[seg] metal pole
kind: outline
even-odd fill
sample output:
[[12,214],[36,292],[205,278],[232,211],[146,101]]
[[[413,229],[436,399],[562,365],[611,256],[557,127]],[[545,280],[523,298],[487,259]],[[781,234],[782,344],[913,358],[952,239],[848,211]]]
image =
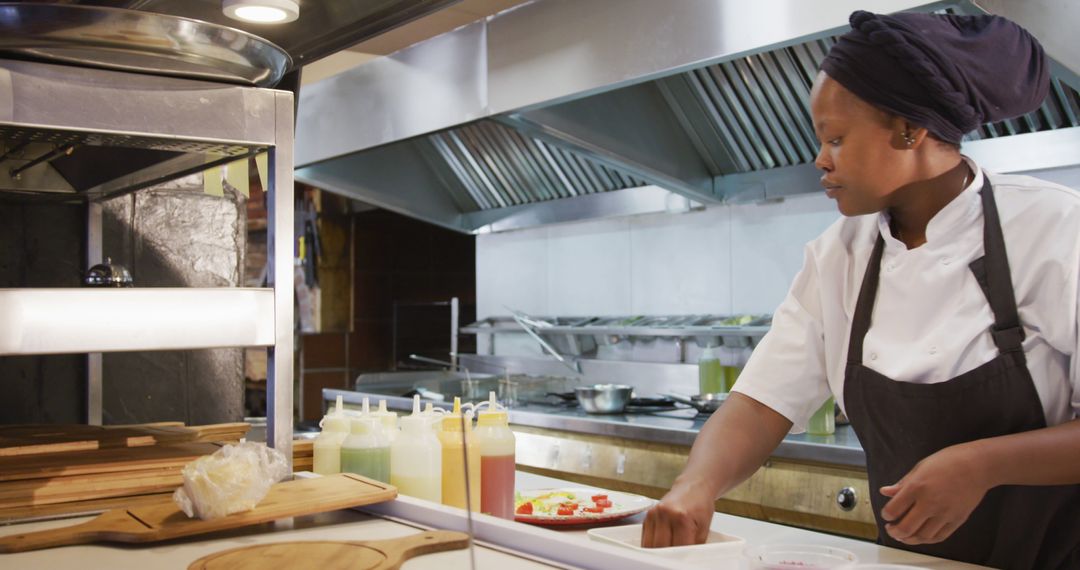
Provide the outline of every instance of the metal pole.
[[269,150],[269,177],[266,199],[268,210],[267,236],[268,240],[268,279],[274,290],[275,304],[275,345],[268,349],[267,400],[267,443],[284,454],[291,471],[293,462],[292,449],[293,421],[293,371],[294,353],[293,346],[294,310],[293,261],[294,253],[293,216],[294,208],[293,193],[293,97],[291,93],[277,92],[275,100],[275,146]]
[[[102,425],[103,419],[103,393],[102,380],[103,360],[102,353],[87,353],[86,362],[86,424],[91,425]],[[100,203],[90,202],[87,206],[86,263],[87,269],[102,262],[102,226],[103,210]]]
[[450,339],[451,343],[450,353],[452,365],[456,368],[458,363],[458,334],[460,316],[459,311],[459,298],[453,297],[450,302],[451,312],[451,335]]

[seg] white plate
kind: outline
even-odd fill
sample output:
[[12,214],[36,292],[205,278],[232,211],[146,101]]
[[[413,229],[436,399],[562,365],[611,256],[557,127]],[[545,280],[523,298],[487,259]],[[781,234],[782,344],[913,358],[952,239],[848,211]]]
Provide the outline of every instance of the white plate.
[[[560,492],[564,496],[552,496],[542,501],[555,507],[560,502],[578,502],[579,506],[574,515],[557,515],[554,507],[549,514],[536,509],[532,515],[515,514],[515,521],[543,525],[570,525],[602,523],[618,520],[650,509],[657,502],[650,498],[634,494],[583,488],[559,488],[555,489],[538,489],[517,492],[515,502],[515,511],[526,500],[533,500]],[[594,505],[590,497],[600,494],[606,495],[613,505],[600,513],[582,512],[581,507]]]

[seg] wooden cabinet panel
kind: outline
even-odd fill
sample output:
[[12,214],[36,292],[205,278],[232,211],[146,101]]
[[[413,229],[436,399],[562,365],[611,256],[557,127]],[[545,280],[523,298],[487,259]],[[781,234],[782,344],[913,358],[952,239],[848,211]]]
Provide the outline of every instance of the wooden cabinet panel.
[[[865,470],[820,464],[789,461],[770,460],[751,477],[715,503],[717,510],[726,513],[862,538],[876,538],[876,529],[868,498],[868,486]],[[642,442],[617,438],[519,426],[513,426],[517,441],[517,461],[519,469],[587,484],[659,498],[666,492],[685,465],[690,447]],[[847,512],[837,503],[837,494],[846,487],[853,489],[856,499],[854,508]]]

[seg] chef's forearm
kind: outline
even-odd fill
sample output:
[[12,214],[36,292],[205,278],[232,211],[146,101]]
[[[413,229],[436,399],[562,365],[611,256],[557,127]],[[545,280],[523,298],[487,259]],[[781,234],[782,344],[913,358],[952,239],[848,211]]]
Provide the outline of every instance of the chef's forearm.
[[793,425],[785,417],[753,399],[738,393],[733,393],[714,415],[706,421],[694,442],[686,467],[676,480],[675,486],[684,486],[710,493],[715,499],[727,492],[752,475],[763,464]]
[[1073,420],[1057,426],[980,440],[967,444],[978,464],[977,468],[986,479],[988,488],[1004,485],[1053,485],[1080,484],[1080,420]]

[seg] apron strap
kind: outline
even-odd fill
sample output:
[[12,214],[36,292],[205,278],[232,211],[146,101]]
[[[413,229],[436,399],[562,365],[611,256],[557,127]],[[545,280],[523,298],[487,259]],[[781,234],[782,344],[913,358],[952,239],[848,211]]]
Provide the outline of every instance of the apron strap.
[[865,271],[853,318],[850,334],[847,359],[848,364],[857,365],[862,364],[864,338],[870,326],[879,282],[880,266],[885,244],[884,239],[879,233]]
[[1025,334],[1020,323],[1000,220],[990,181],[984,172],[984,186],[980,192],[982,200],[984,219],[984,256],[972,262],[969,266],[986,296],[995,318],[995,322],[991,330],[992,337],[1001,354],[1023,351],[1022,344]]

